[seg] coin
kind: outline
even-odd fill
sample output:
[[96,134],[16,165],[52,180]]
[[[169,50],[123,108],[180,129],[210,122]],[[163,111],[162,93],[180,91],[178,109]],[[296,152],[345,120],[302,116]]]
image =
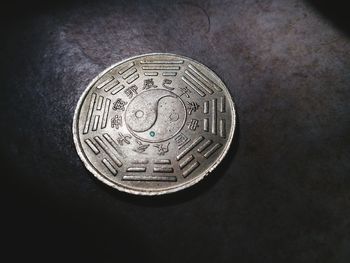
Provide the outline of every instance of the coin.
[[173,54],[153,53],[132,57],[113,65],[101,73],[90,83],[78,102],[73,121],[73,137],[78,154],[88,170],[102,182],[119,190],[134,194],[149,195],[156,195],[174,192],[188,187],[198,182],[214,170],[228,152],[235,130],[235,116],[234,104],[228,90],[218,76],[204,65],[190,58]]

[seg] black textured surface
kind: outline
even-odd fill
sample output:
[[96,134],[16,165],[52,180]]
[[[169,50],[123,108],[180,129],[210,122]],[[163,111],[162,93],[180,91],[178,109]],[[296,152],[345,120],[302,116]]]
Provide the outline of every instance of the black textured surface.
[[[7,262],[117,262],[121,259],[165,262],[350,262],[350,173],[349,146],[350,140],[349,101],[350,61],[349,22],[340,3],[321,4],[317,1],[244,0],[218,1],[91,1],[59,2],[49,3],[15,1],[7,8],[2,9],[1,28],[1,146],[3,171],[1,176],[2,202],[1,221],[2,257],[8,256]],[[235,99],[239,120],[235,141],[228,157],[215,173],[197,185],[183,192],[156,198],[130,196],[104,186],[89,174],[76,154],[72,139],[71,124],[77,100],[90,80],[107,66],[127,57],[148,52],[172,52],[191,57],[210,67],[224,80]]]

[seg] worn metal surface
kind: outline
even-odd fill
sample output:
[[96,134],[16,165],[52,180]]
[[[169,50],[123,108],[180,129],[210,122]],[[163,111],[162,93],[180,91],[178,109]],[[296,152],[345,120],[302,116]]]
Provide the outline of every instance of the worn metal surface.
[[[347,31],[340,31],[330,18],[318,13],[318,9],[301,0],[282,1],[278,0],[255,1],[251,0],[217,1],[146,1],[66,3],[31,11],[14,8],[2,22],[3,34],[1,54],[2,73],[1,96],[1,146],[3,167],[8,167],[8,173],[2,172],[2,187],[6,194],[2,215],[6,229],[1,234],[6,240],[6,250],[14,258],[24,255],[42,261],[75,259],[99,262],[102,256],[105,262],[115,262],[115,255],[131,259],[176,262],[184,261],[253,262],[348,262],[350,242],[349,117],[350,46]],[[234,97],[239,121],[237,138],[227,158],[214,174],[187,191],[155,199],[136,198],[104,187],[87,172],[75,152],[71,131],[74,108],[81,94],[91,79],[108,66],[130,56],[150,52],[171,52],[191,57],[205,64],[220,76]],[[130,253],[130,248],[134,249],[139,253]]]
[[155,195],[170,193],[184,189],[198,182],[214,170],[227,153],[231,144],[235,127],[235,113],[232,98],[222,81],[208,68],[192,59],[172,54],[154,53],[129,58],[108,68],[98,75],[89,85],[82,95],[75,111],[73,126],[73,138],[78,153],[88,170],[97,178],[106,184],[121,191],[134,194]]

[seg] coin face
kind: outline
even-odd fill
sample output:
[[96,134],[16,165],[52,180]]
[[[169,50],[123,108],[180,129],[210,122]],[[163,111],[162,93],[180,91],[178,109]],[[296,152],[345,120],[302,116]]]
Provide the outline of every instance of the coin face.
[[221,161],[227,152],[232,141],[235,128],[235,113],[233,101],[226,87],[216,74],[205,66],[189,58],[172,54],[157,53],[141,55],[124,60],[108,68],[93,80],[82,95],[76,109],[73,122],[73,137],[78,154],[89,171],[101,181],[119,190],[134,194],[151,195],[158,195],[177,191],[195,184],[211,172]]

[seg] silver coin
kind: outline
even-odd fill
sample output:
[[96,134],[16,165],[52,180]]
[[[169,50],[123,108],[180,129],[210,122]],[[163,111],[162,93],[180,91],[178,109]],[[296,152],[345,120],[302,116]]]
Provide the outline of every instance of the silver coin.
[[80,157],[89,171],[102,182],[119,190],[134,194],[149,195],[158,195],[177,191],[188,187],[198,182],[215,169],[228,151],[233,138],[235,127],[235,115],[234,104],[228,90],[218,76],[204,65],[190,58],[172,54],[155,53],[142,55],[130,58],[113,65],[101,73],[90,83],[78,102],[73,121],[73,134],[75,146]]

